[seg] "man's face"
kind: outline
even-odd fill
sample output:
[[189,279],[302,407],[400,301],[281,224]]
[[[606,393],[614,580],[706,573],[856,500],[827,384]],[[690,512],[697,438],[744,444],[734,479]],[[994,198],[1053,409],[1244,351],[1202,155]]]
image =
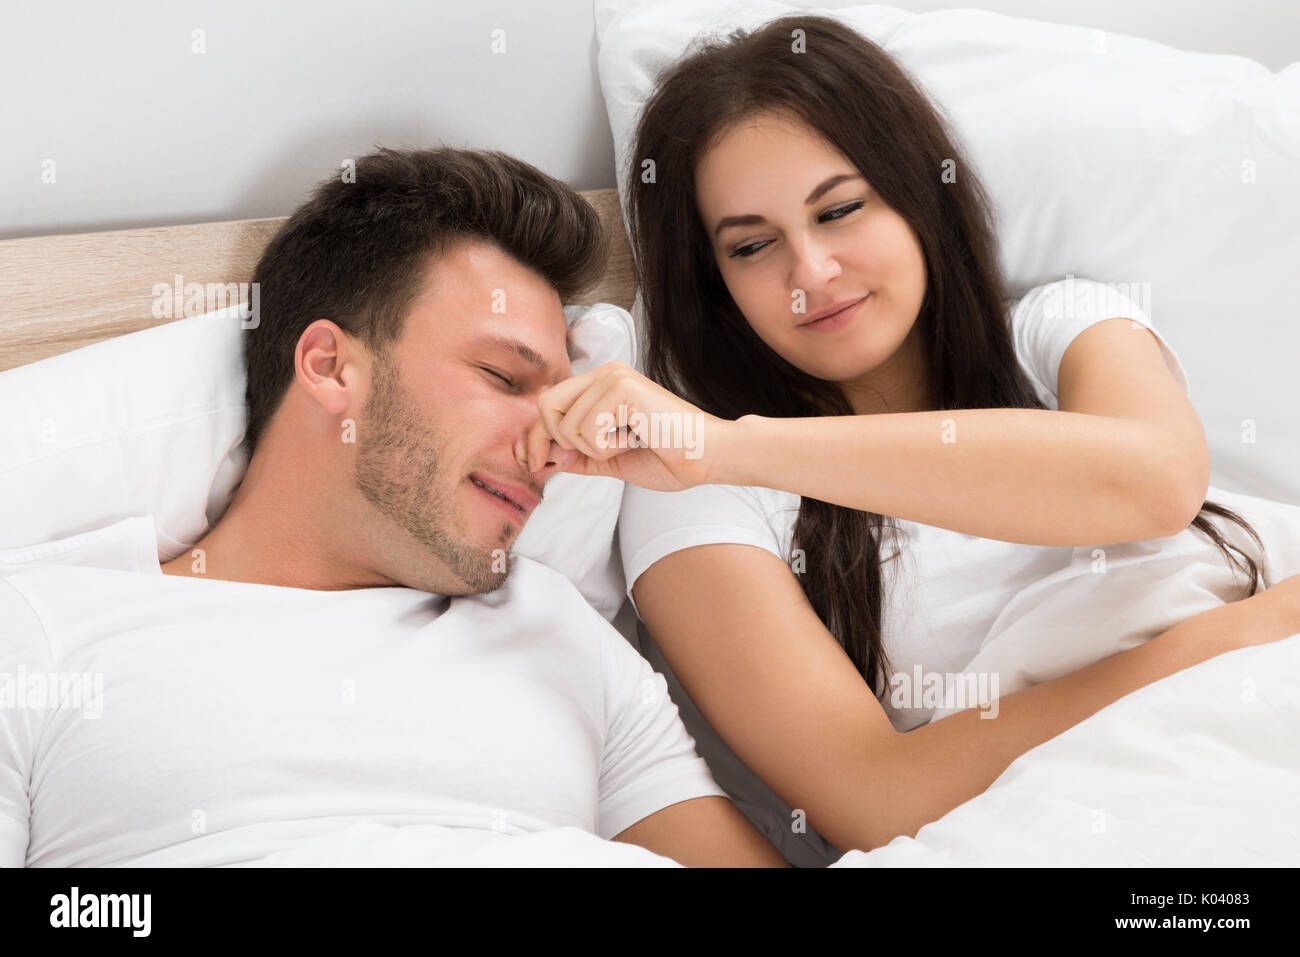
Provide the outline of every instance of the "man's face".
[[[373,363],[369,395],[357,429],[356,488],[372,506],[400,526],[466,585],[469,595],[491,591],[503,584],[510,569],[509,550],[542,495],[544,481],[559,468],[552,464],[530,474],[527,465],[526,435],[538,416],[538,394],[571,374],[566,344],[566,322],[557,293],[540,277],[488,243],[468,240],[448,249],[432,266],[428,290],[410,309],[401,339]],[[485,485],[509,497],[511,503],[481,486]]]

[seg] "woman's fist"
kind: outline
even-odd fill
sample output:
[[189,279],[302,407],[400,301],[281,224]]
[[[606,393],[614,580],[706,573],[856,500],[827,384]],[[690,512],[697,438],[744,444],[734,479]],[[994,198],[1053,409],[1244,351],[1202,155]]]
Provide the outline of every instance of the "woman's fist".
[[530,432],[528,442],[530,471],[543,466],[553,440],[563,449],[577,452],[563,469],[570,473],[614,477],[651,490],[674,491],[718,481],[724,442],[731,422],[703,412],[622,362],[614,361],[563,381],[542,393],[538,401],[540,417]]

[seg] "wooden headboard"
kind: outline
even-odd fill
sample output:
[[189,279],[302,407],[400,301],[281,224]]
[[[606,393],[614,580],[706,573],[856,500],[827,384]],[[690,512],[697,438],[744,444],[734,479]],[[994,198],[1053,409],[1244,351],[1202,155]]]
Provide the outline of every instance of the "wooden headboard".
[[[40,237],[0,241],[0,371],[178,319],[153,316],[156,283],[174,284],[178,274],[185,283],[249,283],[261,252],[286,218],[273,218]],[[634,270],[615,189],[581,192],[598,212],[610,235],[610,258],[602,279],[574,300],[578,303],[610,302],[629,309],[635,296]]]

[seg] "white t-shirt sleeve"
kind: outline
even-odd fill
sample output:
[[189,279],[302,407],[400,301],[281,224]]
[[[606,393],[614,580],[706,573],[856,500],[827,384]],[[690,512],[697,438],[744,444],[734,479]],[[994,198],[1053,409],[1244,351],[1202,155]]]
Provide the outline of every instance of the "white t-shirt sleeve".
[[1013,306],[1011,313],[1011,324],[1017,356],[1034,384],[1038,397],[1052,408],[1056,408],[1059,394],[1058,379],[1060,364],[1069,345],[1081,332],[1100,321],[1118,317],[1129,318],[1146,326],[1156,337],[1162,350],[1166,365],[1186,394],[1190,395],[1188,378],[1179,358],[1142,308],[1122,290],[1098,281],[1071,277],[1066,279],[1034,287]]
[[[19,590],[4,578],[0,578],[0,686],[0,714],[0,867],[21,867],[25,865],[28,846],[30,809],[28,788],[37,744],[46,711],[23,697],[32,677],[51,674],[55,669],[46,635],[38,617]],[[20,681],[20,675],[28,675],[28,680]]]
[[682,722],[676,705],[669,696],[665,679],[602,617],[599,623],[606,691],[606,738],[600,774],[597,825],[598,836],[608,840],[649,815],[681,801],[708,796],[728,796],[715,781],[706,762],[696,752],[695,743]]
[[747,544],[766,549],[785,562],[788,558],[789,537],[800,503],[799,495],[758,487],[718,485],[703,485],[677,492],[652,491],[629,484],[625,487],[619,521],[619,542],[629,600],[635,580],[655,562],[671,553],[698,545],[721,543]]

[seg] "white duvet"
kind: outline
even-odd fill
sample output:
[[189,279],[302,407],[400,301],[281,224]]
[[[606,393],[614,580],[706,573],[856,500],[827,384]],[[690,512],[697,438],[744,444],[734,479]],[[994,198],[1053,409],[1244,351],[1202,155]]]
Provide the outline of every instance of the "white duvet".
[[280,852],[249,866],[284,867],[418,867],[431,866],[464,867],[679,867],[676,862],[635,845],[605,840],[573,826],[517,836],[485,830],[426,825],[390,826],[363,820],[347,827],[303,842],[291,850]]
[[[832,866],[1247,866],[1300,864],[1300,636],[1222,655],[1136,691],[1015,761],[985,792],[920,830],[915,838],[901,838],[869,853],[850,851]],[[267,858],[259,866],[462,866],[673,867],[676,863],[637,846],[602,840],[576,827],[518,836],[431,826],[394,827],[363,822]]]
[[[1226,654],[1138,690],[1018,759],[984,792],[923,829],[869,853],[849,852],[831,867],[947,866],[1229,866],[1298,865],[1300,854],[1300,634],[1286,640]],[[360,822],[269,857],[256,866],[313,867],[433,866],[474,867],[675,867],[677,863],[634,845],[604,840],[572,826],[523,836],[434,826],[396,827]]]
[[919,831],[915,839],[902,837],[869,853],[849,852],[833,866],[1247,866],[1300,864],[1300,636],[1224,654],[1135,691],[1053,739],[1021,756],[984,792]]
[[[915,839],[900,838],[870,853],[848,853],[834,866],[1035,865],[1161,866],[1300,865],[1300,634],[1283,640],[1221,655],[1127,695],[1066,732],[1021,756],[983,793],[921,830]],[[1139,644],[1184,620],[1239,596],[1226,560],[1199,531],[1189,529],[1168,538],[1077,550],[1072,565],[1020,591],[1003,609],[965,674],[997,674],[1000,696],[1062,676]],[[1263,555],[1237,526],[1215,517],[1215,526],[1259,562],[1264,586],[1300,573],[1300,507],[1211,488],[1208,498],[1246,517],[1266,546]],[[932,720],[940,720],[958,709],[940,708]]]
[[[849,852],[832,866],[1221,866],[1300,865],[1300,640],[1297,636],[1223,654],[1133,692],[1016,760],[987,790],[918,832],[870,852]],[[1139,643],[1227,599],[1235,588],[1226,562],[1199,532],[1187,531],[1171,538],[1106,546],[1100,567],[1094,549],[1079,549],[1071,566],[1022,590],[1002,611],[966,672],[998,673],[1000,695],[1066,674]],[[365,822],[268,858],[266,866],[677,866],[673,861],[636,846],[603,840],[576,828],[518,836],[427,826],[389,827]],[[1210,498],[1244,515],[1267,546],[1263,557],[1231,523],[1215,520],[1221,530],[1259,561],[1265,586],[1300,572],[1300,508],[1212,488]]]

